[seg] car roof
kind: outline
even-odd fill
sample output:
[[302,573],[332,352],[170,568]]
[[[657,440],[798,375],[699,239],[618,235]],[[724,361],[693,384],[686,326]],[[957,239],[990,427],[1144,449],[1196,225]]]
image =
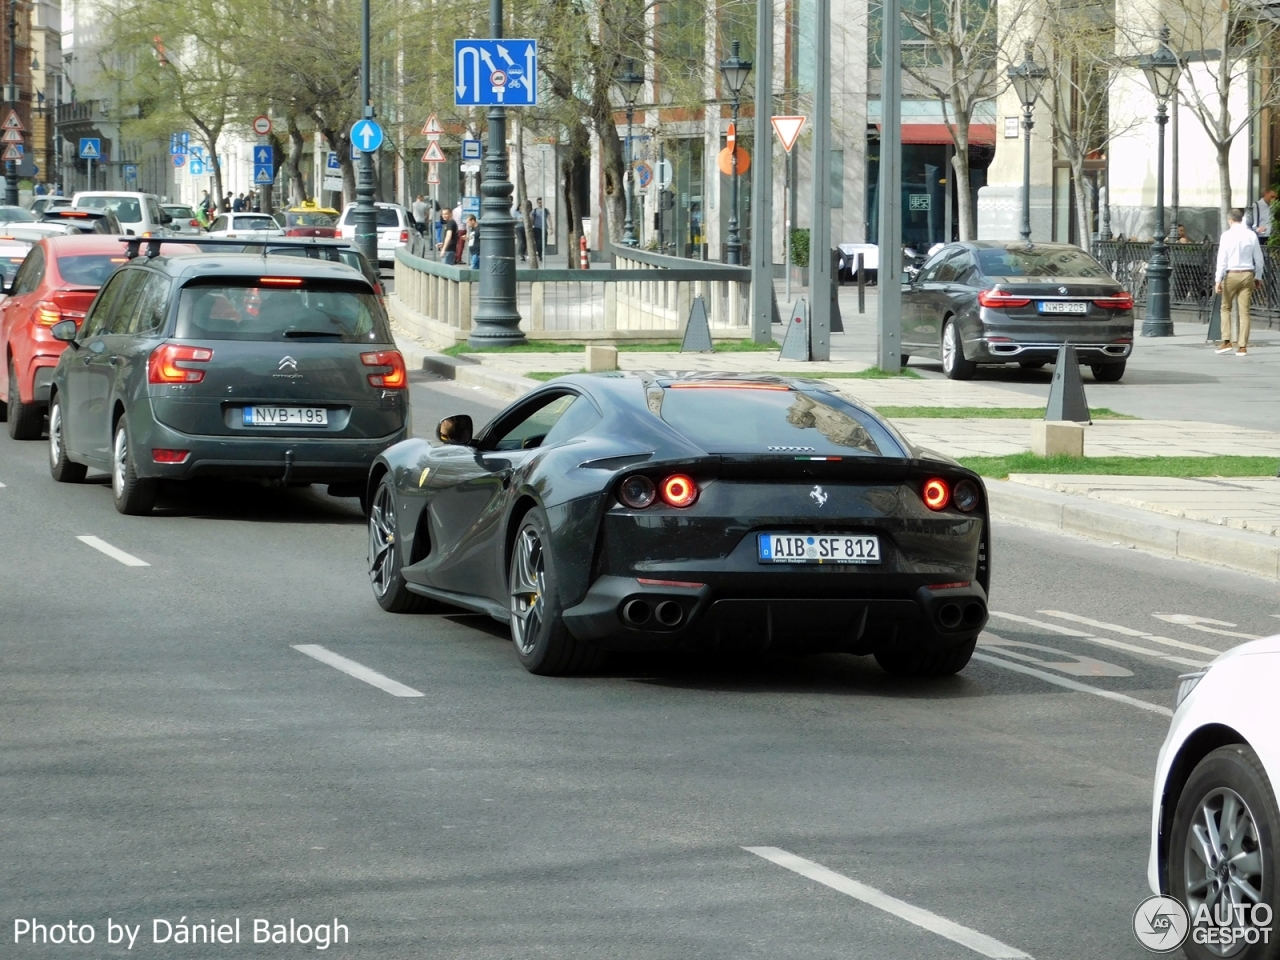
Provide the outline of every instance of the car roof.
[[136,261],[147,263],[181,279],[215,276],[237,277],[252,276],[290,276],[319,279],[330,278],[348,280],[356,278],[369,283],[362,273],[340,262],[312,258],[241,253],[218,253],[198,252],[166,254],[153,258],[139,257]]
[[960,246],[976,250],[988,249],[1007,250],[1013,250],[1019,252],[1045,252],[1068,251],[1085,252],[1082,248],[1074,244],[1037,242],[1029,244],[1021,240],[1011,241],[962,241],[949,246]]

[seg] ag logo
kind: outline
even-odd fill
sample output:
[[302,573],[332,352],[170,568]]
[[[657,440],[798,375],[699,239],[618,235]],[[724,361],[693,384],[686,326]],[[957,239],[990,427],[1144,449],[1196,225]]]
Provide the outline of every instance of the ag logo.
[[1178,949],[1187,938],[1190,924],[1190,919],[1185,907],[1176,899],[1166,896],[1152,896],[1142,902],[1135,912],[1133,919],[1134,932],[1141,946],[1154,953],[1170,953]]

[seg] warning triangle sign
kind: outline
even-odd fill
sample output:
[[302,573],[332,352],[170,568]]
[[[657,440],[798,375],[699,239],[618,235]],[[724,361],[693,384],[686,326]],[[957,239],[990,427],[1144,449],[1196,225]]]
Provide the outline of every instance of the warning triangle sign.
[[422,162],[429,163],[436,163],[445,162],[446,158],[437,141],[432,140],[428,145],[422,157]]
[[438,185],[440,182],[438,168],[437,164],[430,164],[427,180],[427,184]]
[[439,136],[443,131],[437,116],[434,112],[428,118],[422,130],[423,135],[433,138]]
[[791,152],[806,121],[806,116],[773,116],[772,124],[781,142],[784,149],[787,153]]
[[11,160],[19,160],[23,159],[23,152],[21,147],[15,144],[9,144],[6,148],[1,159],[6,161]]
[[0,137],[0,142],[9,143],[21,143],[25,141],[22,133],[19,129],[6,129],[2,137]]
[[10,130],[10,129],[23,130],[25,129],[16,111],[11,109],[3,124],[3,129]]

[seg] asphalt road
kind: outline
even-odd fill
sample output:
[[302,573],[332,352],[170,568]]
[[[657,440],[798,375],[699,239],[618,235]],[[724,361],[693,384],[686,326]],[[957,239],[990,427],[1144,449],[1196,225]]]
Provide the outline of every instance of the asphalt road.
[[[518,666],[502,627],[473,614],[386,615],[374,603],[365,575],[365,529],[356,504],[313,489],[208,483],[169,494],[149,519],[118,516],[104,481],[58,486],[48,477],[44,443],[0,442],[0,940],[6,957],[278,957],[315,947],[252,942],[254,922],[344,925],[335,955],[376,958],[849,958],[921,960],[1026,955],[1042,960],[1145,958],[1128,925],[1145,889],[1151,777],[1178,674],[1235,643],[1271,632],[1280,609],[1273,583],[1001,524],[995,529],[993,618],[978,659],[955,679],[905,682],[886,677],[869,658],[628,658],[586,679],[533,678]],[[417,431],[456,411],[484,419],[497,405],[474,390],[422,379],[413,386]],[[241,918],[240,946],[155,944],[156,921],[230,924]],[[94,925],[91,948],[14,943],[17,920]],[[294,648],[319,646],[423,695],[398,697]],[[108,943],[108,921],[140,927],[132,950]],[[91,537],[147,566],[130,565],[76,538]]]

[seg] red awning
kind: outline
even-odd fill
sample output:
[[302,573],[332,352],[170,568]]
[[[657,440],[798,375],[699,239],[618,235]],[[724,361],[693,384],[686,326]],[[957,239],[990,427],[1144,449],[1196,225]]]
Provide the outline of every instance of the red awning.
[[[901,142],[905,144],[951,144],[952,140],[948,125],[943,123],[903,123],[901,127]],[[982,144],[993,145],[996,141],[996,126],[992,124],[982,124],[974,123],[969,126],[969,138],[971,144]],[[877,130],[881,129],[881,125],[877,124]]]

